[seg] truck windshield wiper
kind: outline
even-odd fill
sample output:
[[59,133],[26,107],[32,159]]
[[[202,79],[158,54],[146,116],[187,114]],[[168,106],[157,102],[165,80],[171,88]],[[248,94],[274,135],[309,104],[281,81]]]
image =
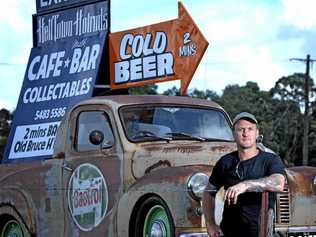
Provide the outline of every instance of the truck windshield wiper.
[[189,138],[200,141],[206,141],[206,139],[202,137],[193,135],[187,133],[179,132],[169,132],[171,133],[166,133],[166,135],[170,135],[172,137],[184,137]]
[[154,138],[159,140],[163,140],[168,142],[172,140],[173,139],[169,137],[165,137],[159,136],[152,132],[144,130],[140,130],[139,132],[138,130],[136,134],[132,136],[132,139],[138,139],[147,137]]

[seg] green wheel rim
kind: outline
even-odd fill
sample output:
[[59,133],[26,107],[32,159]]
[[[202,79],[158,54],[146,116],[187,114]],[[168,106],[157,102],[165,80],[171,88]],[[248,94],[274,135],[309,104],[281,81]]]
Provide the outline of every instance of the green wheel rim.
[[18,222],[14,220],[10,220],[10,221],[6,223],[1,234],[1,237],[24,237],[22,229]]
[[159,223],[162,228],[164,237],[171,237],[171,224],[169,220],[168,216],[164,208],[160,205],[155,205],[149,210],[147,214],[144,222],[143,237],[150,237],[152,228],[155,223]]

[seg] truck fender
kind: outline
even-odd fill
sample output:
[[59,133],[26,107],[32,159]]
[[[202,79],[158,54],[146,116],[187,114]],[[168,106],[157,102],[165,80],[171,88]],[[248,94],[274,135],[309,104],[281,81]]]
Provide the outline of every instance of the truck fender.
[[30,196],[24,191],[22,187],[14,186],[6,186],[1,189],[0,194],[1,199],[0,202],[0,216],[5,215],[9,215],[13,217],[25,225],[26,229],[31,233],[36,233],[35,211],[36,209]]
[[141,203],[150,197],[155,196],[160,198],[165,203],[169,210],[175,227],[187,227],[199,225],[201,224],[201,216],[198,215],[196,211],[200,207],[200,203],[194,200],[188,195],[186,183],[189,176],[197,170],[186,167],[168,167],[148,174],[137,180],[122,197],[118,206],[117,222],[118,236],[128,236],[129,231],[129,227],[133,225],[133,221],[135,221],[135,216]]

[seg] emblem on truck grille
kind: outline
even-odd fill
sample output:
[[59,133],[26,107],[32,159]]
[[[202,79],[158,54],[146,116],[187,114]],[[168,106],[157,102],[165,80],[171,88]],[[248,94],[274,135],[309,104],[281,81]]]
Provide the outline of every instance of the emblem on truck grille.
[[73,219],[76,224],[81,230],[85,231],[89,231],[99,225],[103,219],[107,211],[108,201],[108,190],[106,182],[100,170],[95,166],[91,164],[86,163],[77,167],[72,174],[68,186],[68,205]]

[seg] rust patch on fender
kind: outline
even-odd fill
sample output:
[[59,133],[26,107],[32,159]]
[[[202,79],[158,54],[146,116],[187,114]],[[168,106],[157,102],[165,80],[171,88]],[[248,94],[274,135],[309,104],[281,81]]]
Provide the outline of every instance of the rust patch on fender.
[[167,160],[163,160],[165,161],[160,160],[160,161],[149,167],[145,170],[145,174],[149,173],[153,170],[159,168],[171,167],[171,163]]
[[178,147],[174,146],[176,147],[171,147],[163,148],[162,152],[165,153],[170,153],[174,152],[183,153],[188,153],[188,154],[200,151],[202,150],[202,147],[200,146],[180,146]]
[[230,145],[220,145],[216,146],[213,146],[210,148],[212,152],[225,152],[230,151],[233,149],[231,148],[235,146],[233,145],[234,146]]
[[315,175],[315,169],[308,167],[295,167],[287,169],[287,176],[292,195],[299,196],[304,196],[309,197],[314,195],[313,192],[313,188],[311,185],[313,179]]

